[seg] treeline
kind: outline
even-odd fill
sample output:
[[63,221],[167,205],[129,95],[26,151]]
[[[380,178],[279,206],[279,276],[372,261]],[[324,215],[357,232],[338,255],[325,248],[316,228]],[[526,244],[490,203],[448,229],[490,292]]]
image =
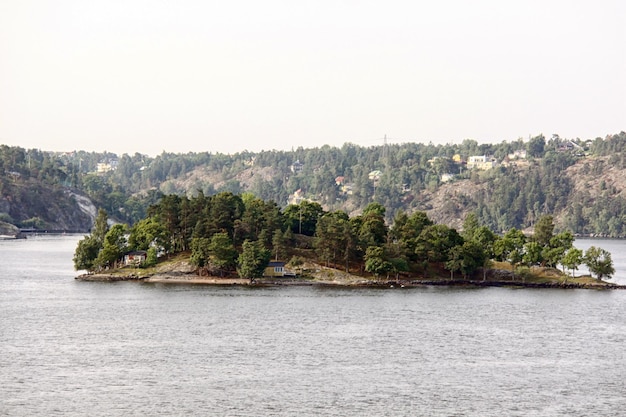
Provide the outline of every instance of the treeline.
[[275,202],[262,200],[249,193],[241,196],[226,192],[207,197],[201,192],[195,197],[168,195],[149,208],[147,216],[129,229],[123,223],[108,227],[106,211],[101,210],[92,233],[79,242],[74,259],[75,269],[100,270],[118,266],[125,252],[141,250],[149,252],[144,266],[153,266],[159,257],[190,251],[191,261],[200,273],[227,275],[237,272],[240,276],[252,279],[261,275],[270,257],[291,262],[294,266],[304,261],[291,249],[308,240],[301,237],[306,236],[313,242],[307,254],[325,265],[343,269],[347,272],[370,273],[375,276],[398,277],[402,274],[423,276],[438,275],[446,269],[453,279],[455,272],[469,278],[481,268],[486,272],[493,260],[509,262],[513,267],[541,265],[555,267],[560,264],[574,271],[584,261],[599,278],[613,275],[611,256],[608,252],[594,248],[585,254],[573,247],[574,236],[569,232],[554,234],[553,216],[543,216],[536,223],[534,234],[530,239],[514,227],[499,237],[486,226],[480,224],[476,215],[472,213],[465,219],[462,232],[431,220],[424,212],[419,211],[409,214],[399,211],[390,228],[385,221],[385,209],[380,203],[369,203],[360,215],[352,216],[341,210],[325,211],[320,204],[306,201],[281,209]]
[[[557,135],[547,138],[542,135],[523,140],[483,145],[469,139],[457,144],[442,145],[413,143],[393,144],[365,147],[348,143],[340,147],[299,148],[289,151],[242,152],[233,155],[215,154],[209,152],[178,154],[164,152],[155,157],[139,154],[118,156],[109,152],[99,153],[84,152],[54,153],[0,145],[0,189],[11,194],[13,183],[33,178],[55,187],[68,187],[87,194],[98,207],[105,209],[111,218],[132,225],[146,216],[148,208],[166,194],[192,197],[201,192],[206,196],[227,192],[238,194],[249,192],[264,200],[274,200],[281,209],[287,206],[289,197],[299,190],[301,197],[317,202],[329,211],[343,210],[349,213],[361,212],[372,200],[385,207],[385,218],[390,224],[397,212],[427,211],[433,208],[424,195],[435,192],[448,181],[470,181],[479,187],[475,195],[459,195],[439,209],[450,218],[463,218],[468,211],[474,211],[481,222],[494,230],[525,229],[532,227],[541,216],[559,213],[559,230],[571,230],[577,234],[593,234],[617,237],[626,236],[626,200],[620,194],[621,188],[609,183],[602,185],[601,195],[575,191],[576,179],[566,175],[566,169],[582,160],[587,162],[587,171],[601,175],[611,168],[626,169],[626,132],[593,140],[563,139]],[[464,162],[471,156],[485,155],[499,162],[518,151],[526,151],[525,164],[499,165],[488,171],[469,170]],[[100,163],[111,168],[98,171]],[[293,170],[296,162],[301,164],[299,170]]]

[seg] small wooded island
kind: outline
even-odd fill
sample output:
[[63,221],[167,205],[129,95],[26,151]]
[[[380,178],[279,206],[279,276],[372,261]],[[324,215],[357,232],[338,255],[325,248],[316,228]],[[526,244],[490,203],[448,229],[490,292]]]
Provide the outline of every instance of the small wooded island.
[[[148,216],[131,227],[123,224],[109,226],[107,211],[100,209],[91,233],[78,242],[74,257],[74,269],[88,271],[76,279],[90,281],[139,280],[149,282],[172,282],[241,285],[335,285],[380,286],[455,285],[582,288],[623,288],[602,280],[612,276],[614,270],[610,252],[593,246],[585,252],[573,246],[574,236],[569,230],[555,233],[552,215],[545,215],[538,219],[530,236],[514,228],[499,235],[479,223],[473,212],[465,218],[461,232],[442,224],[434,224],[422,210],[413,213],[397,212],[390,228],[385,222],[385,207],[376,202],[370,203],[361,214],[351,217],[343,211],[325,211],[320,204],[305,200],[281,210],[275,202],[262,200],[251,194],[236,195],[229,192],[208,196],[200,192],[194,197],[167,195],[148,209]],[[595,276],[575,277],[575,271],[584,263]]]

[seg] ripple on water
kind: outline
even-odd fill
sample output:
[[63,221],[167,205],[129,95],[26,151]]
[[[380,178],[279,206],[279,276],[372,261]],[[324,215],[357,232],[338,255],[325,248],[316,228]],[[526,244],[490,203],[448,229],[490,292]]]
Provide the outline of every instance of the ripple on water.
[[[58,241],[40,241],[16,249],[0,243],[0,340],[0,414],[13,416],[46,415],[196,415],[200,414],[272,416],[284,415],[375,416],[383,415],[468,416],[618,416],[626,407],[624,379],[626,372],[623,345],[626,338],[626,291],[467,289],[426,288],[385,291],[369,289],[264,288],[260,289],[75,282],[70,256],[76,241],[67,237]],[[26,279],[20,266],[24,259],[40,259],[38,270],[29,269]],[[49,243],[66,251],[46,251]]]

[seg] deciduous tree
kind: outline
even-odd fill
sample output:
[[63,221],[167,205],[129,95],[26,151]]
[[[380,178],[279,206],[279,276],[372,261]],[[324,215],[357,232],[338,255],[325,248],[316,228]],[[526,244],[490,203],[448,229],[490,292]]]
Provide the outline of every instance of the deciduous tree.
[[583,263],[583,250],[576,248],[570,248],[565,254],[561,262],[565,271],[566,268],[571,271],[572,277],[575,277],[575,271],[578,269],[579,265]]
[[614,268],[610,252],[604,249],[591,246],[585,253],[584,258],[584,262],[588,267],[591,273],[595,274],[600,281],[603,277],[611,278],[615,271]]

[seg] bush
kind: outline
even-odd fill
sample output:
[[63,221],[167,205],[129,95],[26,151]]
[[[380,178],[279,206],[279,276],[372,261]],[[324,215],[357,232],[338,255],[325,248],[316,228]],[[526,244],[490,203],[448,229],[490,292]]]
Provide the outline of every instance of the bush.
[[534,277],[534,276],[529,267],[525,266],[523,266],[516,268],[515,273],[515,274],[518,279],[522,278],[522,281],[526,281],[526,280]]

